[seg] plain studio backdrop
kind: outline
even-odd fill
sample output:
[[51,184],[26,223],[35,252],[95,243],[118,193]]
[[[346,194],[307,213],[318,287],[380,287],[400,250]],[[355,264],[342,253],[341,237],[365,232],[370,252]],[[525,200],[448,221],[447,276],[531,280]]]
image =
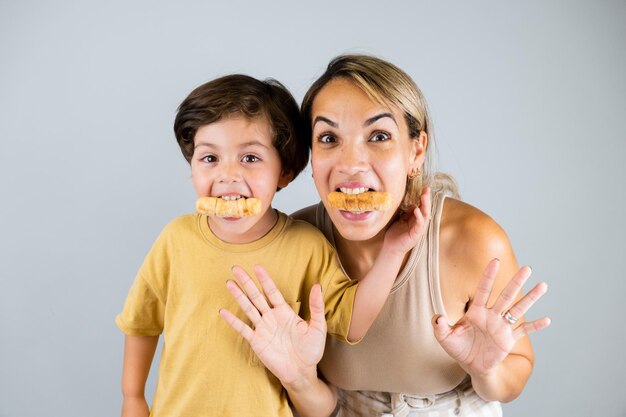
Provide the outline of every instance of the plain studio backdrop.
[[[139,265],[162,227],[176,216],[195,210],[189,169],[175,141],[172,126],[177,106],[194,87],[215,77],[235,72],[281,80],[299,100],[332,57],[345,52],[368,52],[392,61],[411,75],[426,94],[434,121],[440,169],[457,177],[463,199],[489,214],[506,230],[521,264],[530,264],[535,272],[525,289],[542,279],[549,283],[549,293],[528,314],[529,320],[549,314],[553,321],[551,329],[532,336],[537,358],[534,372],[522,396],[503,407],[506,416],[625,416],[626,406],[623,383],[626,367],[624,246],[626,201],[626,1],[573,1],[407,2],[340,1],[295,2],[16,1],[0,0],[0,416],[112,416],[120,414],[123,335],[114,324]],[[293,184],[277,194],[274,206],[287,213],[319,201],[308,167]],[[151,401],[157,368],[153,367],[147,390]]]

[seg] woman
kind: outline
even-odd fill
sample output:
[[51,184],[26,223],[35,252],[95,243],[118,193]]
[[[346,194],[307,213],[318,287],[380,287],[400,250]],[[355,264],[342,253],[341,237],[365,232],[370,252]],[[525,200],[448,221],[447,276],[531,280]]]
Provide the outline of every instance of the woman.
[[[431,187],[433,196],[429,229],[423,240],[408,254],[385,306],[368,333],[356,346],[329,337],[319,368],[329,385],[318,379],[315,367],[320,355],[325,327],[319,297],[312,292],[311,322],[304,322],[286,307],[268,276],[261,280],[271,307],[252,289],[247,298],[235,293],[246,312],[253,303],[263,317],[254,321],[254,330],[231,317],[231,324],[255,346],[263,346],[262,360],[284,385],[300,415],[329,415],[337,405],[337,416],[392,415],[396,416],[449,415],[502,415],[499,403],[513,400],[522,392],[532,370],[534,357],[528,334],[550,325],[548,317],[526,323],[522,316],[548,289],[542,282],[523,297],[520,289],[532,271],[527,266],[519,269],[511,246],[503,230],[490,217],[475,208],[447,195],[457,196],[454,184],[449,177],[431,172],[433,142],[429,117],[422,93],[407,74],[390,63],[374,57],[348,54],[334,59],[304,97],[302,108],[311,141],[313,178],[322,201],[293,215],[318,227],[335,247],[344,269],[352,279],[359,279],[369,270],[383,242],[384,234],[395,216],[416,204],[424,187]],[[390,192],[394,202],[393,210],[356,213],[331,208],[327,199],[330,192],[358,193],[367,190]]]

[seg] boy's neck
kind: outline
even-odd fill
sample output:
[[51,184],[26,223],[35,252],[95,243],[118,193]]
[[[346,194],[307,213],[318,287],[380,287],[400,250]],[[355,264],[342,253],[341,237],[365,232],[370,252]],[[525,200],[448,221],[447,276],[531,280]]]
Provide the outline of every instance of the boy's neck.
[[211,231],[217,238],[226,243],[233,244],[248,244],[260,239],[271,231],[277,224],[279,217],[278,213],[274,208],[270,207],[260,220],[254,225],[252,229],[248,230],[245,235],[241,235],[230,233],[228,227],[219,227],[216,225],[212,226],[210,217],[207,217],[207,223]]

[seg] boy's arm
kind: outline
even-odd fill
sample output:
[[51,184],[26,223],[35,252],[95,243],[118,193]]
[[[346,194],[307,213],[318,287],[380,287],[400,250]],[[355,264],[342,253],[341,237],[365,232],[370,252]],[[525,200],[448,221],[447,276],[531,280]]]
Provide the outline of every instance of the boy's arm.
[[227,310],[221,309],[219,313],[225,321],[246,339],[259,358],[272,373],[281,381],[300,417],[327,417],[334,411],[337,401],[336,390],[318,378],[317,365],[322,356],[325,344],[327,330],[321,286],[317,283],[313,286],[309,295],[310,321],[307,322],[300,318],[286,302],[265,269],[260,266],[255,266],[255,273],[262,287],[262,293],[247,273],[239,267],[233,267],[233,273],[241,287],[234,282],[229,280],[226,287],[253,324],[252,328]]
[[425,187],[420,199],[420,206],[415,208],[412,212],[403,214],[386,232],[383,247],[377,257],[371,270],[360,280],[356,290],[351,323],[348,335],[348,341],[357,341],[363,338],[380,312],[388,296],[392,286],[401,268],[406,253],[419,243],[421,237],[426,229],[430,213],[430,189]]
[[305,378],[297,384],[283,384],[287,392],[293,406],[298,413],[299,417],[327,417],[331,415],[335,409],[337,402],[337,393],[335,388],[318,378],[316,367],[313,367],[308,378]]
[[126,335],[125,340],[124,361],[122,377],[122,390],[123,396],[122,417],[145,417],[149,416],[149,408],[145,398],[145,385],[157,345],[158,341],[158,336],[134,336]]

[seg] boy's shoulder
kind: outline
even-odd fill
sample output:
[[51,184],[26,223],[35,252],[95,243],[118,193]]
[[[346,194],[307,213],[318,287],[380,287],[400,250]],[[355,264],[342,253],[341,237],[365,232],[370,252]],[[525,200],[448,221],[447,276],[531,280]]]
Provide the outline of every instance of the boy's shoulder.
[[166,226],[166,228],[174,228],[187,227],[197,224],[199,215],[197,212],[192,214],[183,214],[176,217],[169,222]]
[[198,227],[198,220],[199,214],[195,213],[196,214],[186,214],[180,215],[172,220],[163,227],[161,234],[162,237],[171,236],[175,236],[186,233],[191,232],[197,231]]

